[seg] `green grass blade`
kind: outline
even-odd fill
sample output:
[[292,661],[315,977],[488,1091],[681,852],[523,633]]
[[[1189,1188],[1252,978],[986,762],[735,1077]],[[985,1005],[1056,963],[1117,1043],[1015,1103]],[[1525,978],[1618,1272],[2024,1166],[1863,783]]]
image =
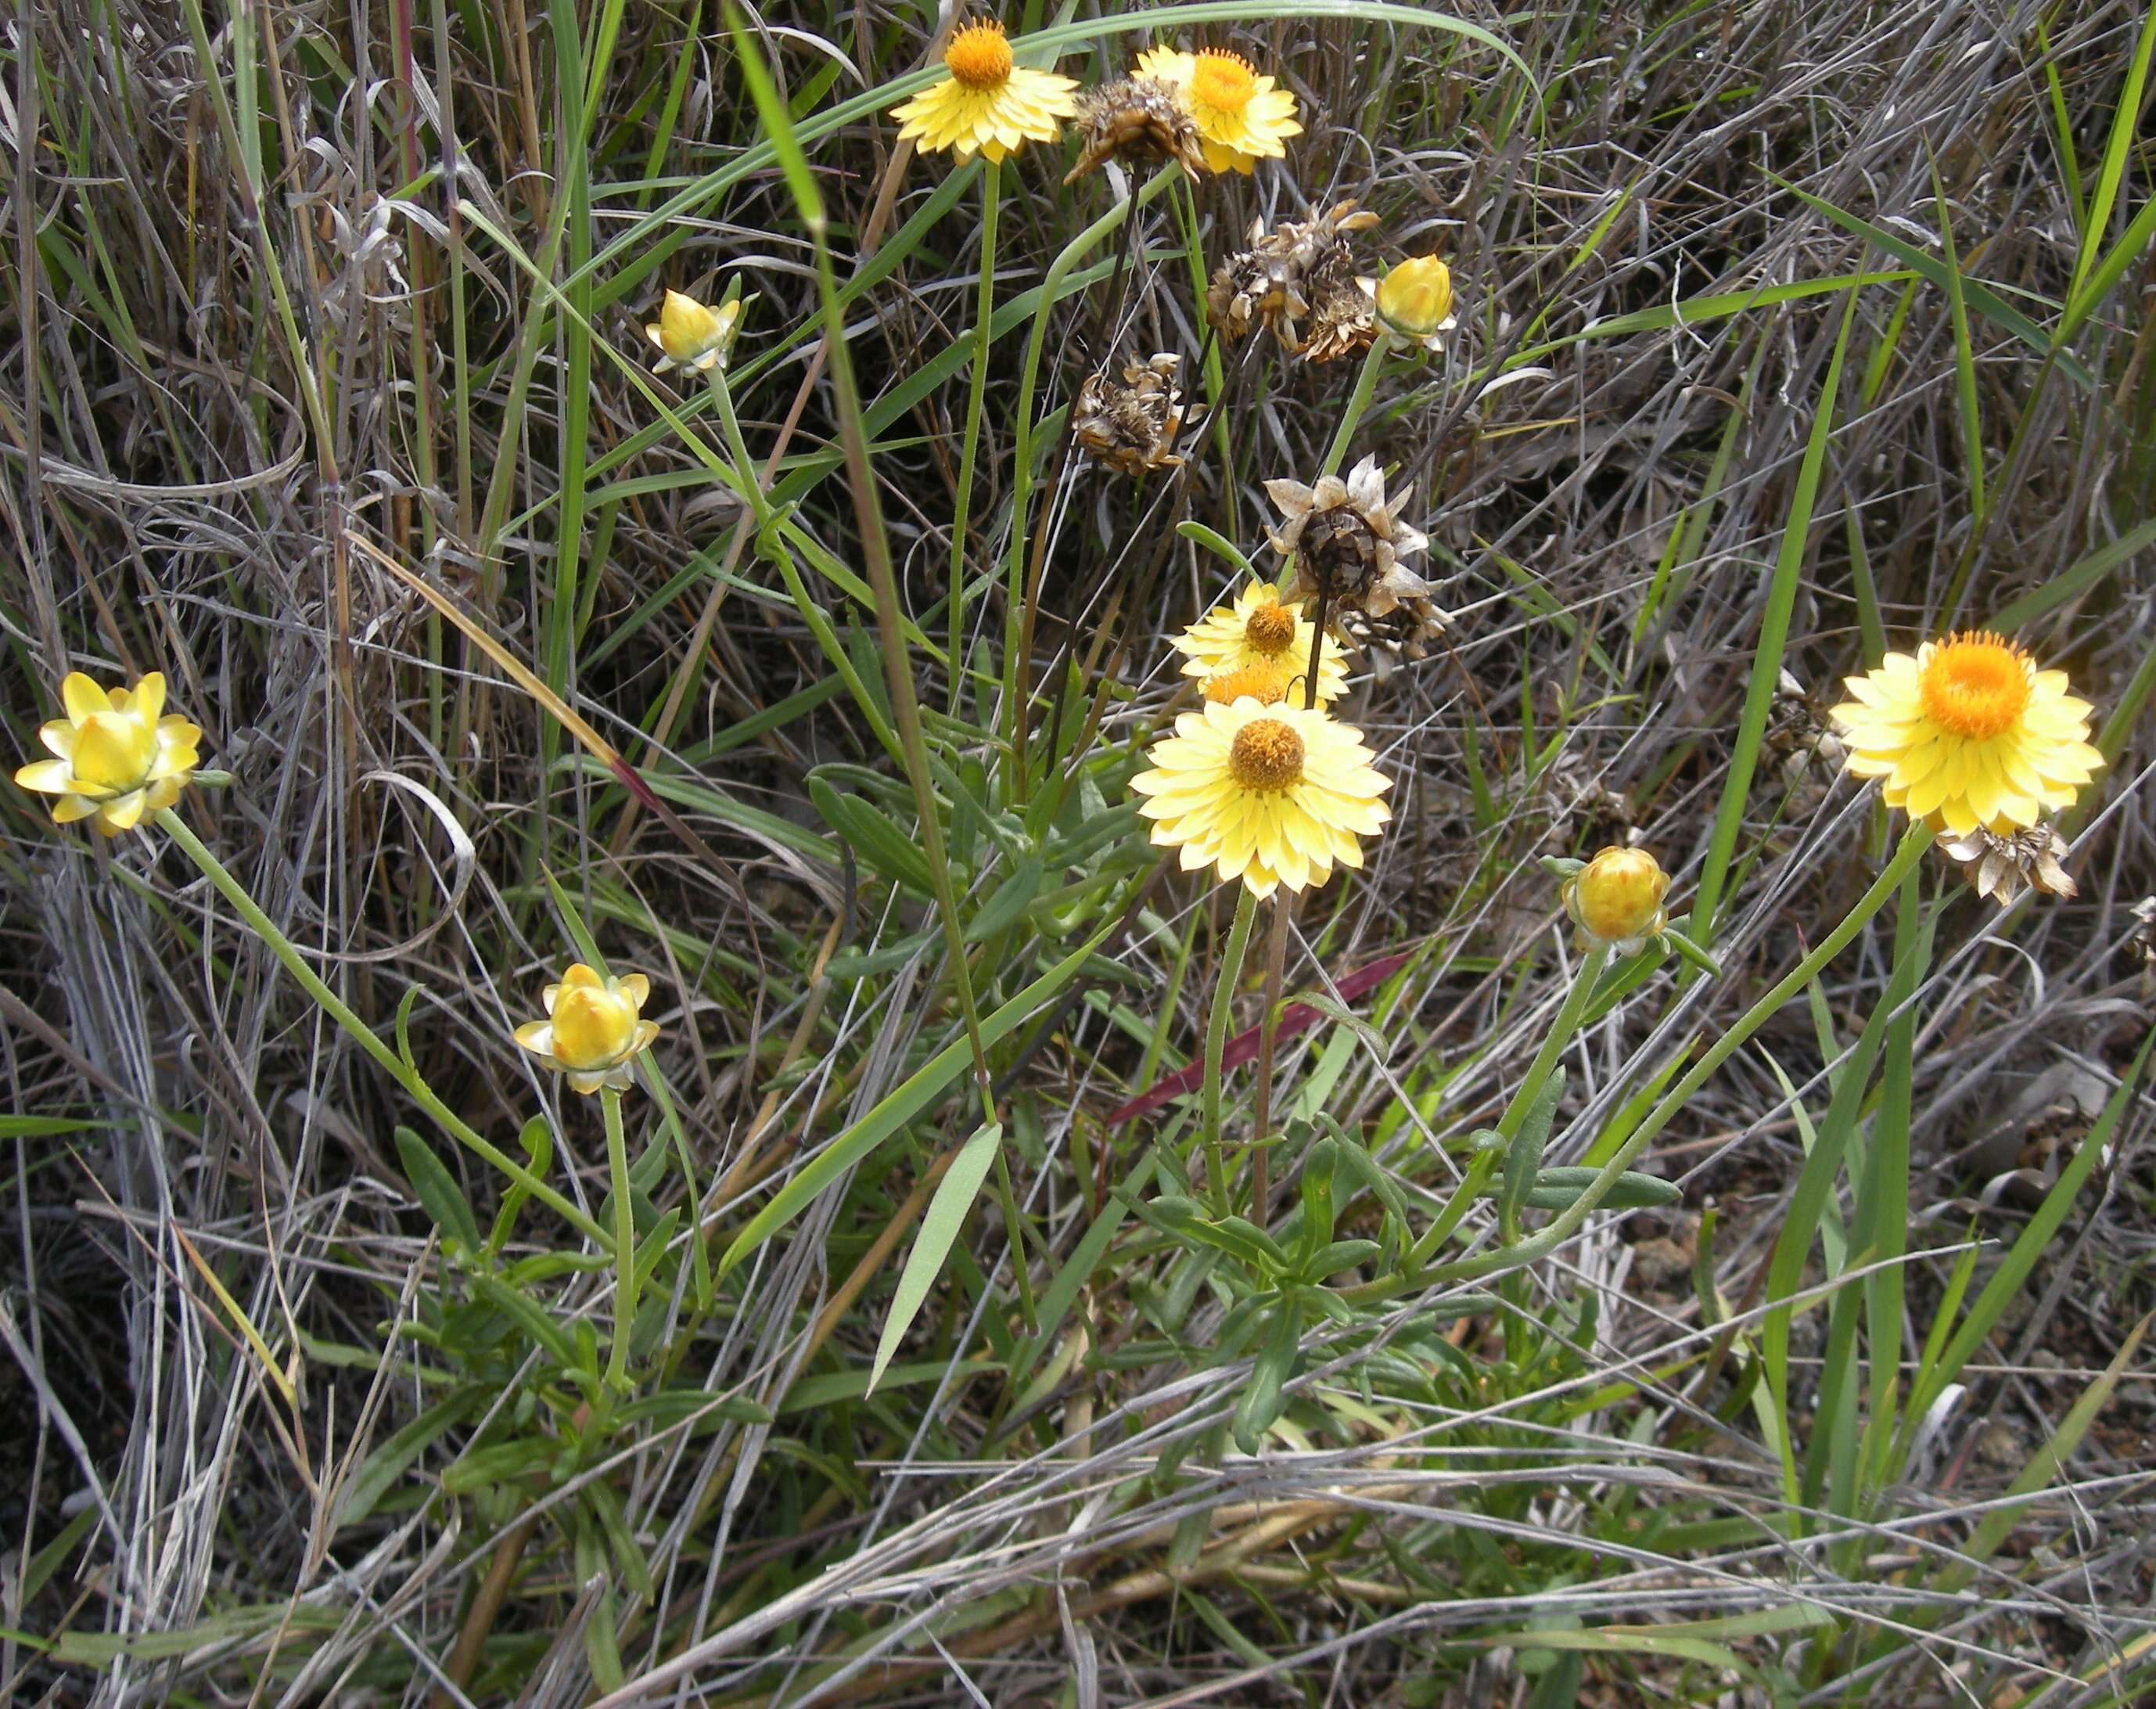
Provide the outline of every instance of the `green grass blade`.
[[1834,422],[1844,363],[1855,319],[1857,291],[1852,287],[1845,296],[1844,311],[1798,477],[1762,618],[1750,680],[1716,819],[1692,903],[1691,934],[1697,942],[1711,948],[1714,917],[1734,853],[1779,681]]

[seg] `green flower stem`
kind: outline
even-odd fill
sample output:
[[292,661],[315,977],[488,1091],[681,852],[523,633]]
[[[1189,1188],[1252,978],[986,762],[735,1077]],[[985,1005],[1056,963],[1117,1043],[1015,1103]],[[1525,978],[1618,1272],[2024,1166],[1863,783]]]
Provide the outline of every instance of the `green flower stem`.
[[413,1067],[361,1020],[309,967],[295,945],[270,919],[239,883],[172,809],[159,811],[157,822],[175,841],[316,1002],[454,1139],[570,1223],[601,1250],[610,1250],[613,1243],[595,1220],[521,1164],[511,1158],[454,1114]]
[[1622,1174],[1722,1063],[1824,970],[1874,917],[1918,863],[1934,838],[1930,827],[1915,823],[1907,831],[1893,858],[1840,924],[1704,1053],[1697,1063],[1668,1091],[1573,1204],[1540,1232],[1510,1248],[1417,1271],[1409,1265],[1401,1275],[1349,1290],[1343,1295],[1350,1304],[1368,1304],[1404,1292],[1516,1269],[1548,1256],[1575,1233]]
[[995,1189],[1012,1258],[1014,1284],[1024,1332],[1028,1336],[1039,1335],[1038,1318],[1029,1275],[1030,1250],[1026,1237],[1028,1227],[1017,1200],[1008,1162],[1009,1146],[998,1145],[994,1156]]
[[758,528],[767,526],[774,512],[739,425],[723,363],[718,363],[708,372],[710,391],[729,453],[737,468],[745,503]]
[[1389,352],[1390,335],[1381,325],[1367,352],[1348,402],[1320,471],[1321,476],[1338,474],[1354,435],[1371,403],[1379,373]]
[[1226,947],[1214,989],[1204,1047],[1201,1129],[1208,1176],[1208,1192],[1219,1217],[1231,1214],[1227,1173],[1220,1140],[1223,1064],[1228,1027],[1257,907],[1255,896],[1245,887],[1241,888]]
[[1425,1263],[1451,1234],[1503,1158],[1578,1027],[1609,955],[1608,947],[1597,945],[1583,960],[1556,1017],[1500,1120],[1496,1131],[1502,1142],[1476,1155],[1452,1200],[1409,1254],[1406,1267],[1410,1273]]
[[1256,1068],[1249,1212],[1250,1220],[1262,1228],[1269,1227],[1270,1191],[1268,1139],[1271,1125],[1275,1060],[1284,970],[1285,950],[1292,903],[1292,893],[1282,891],[1275,893],[1267,940]]
[[619,1090],[609,1086],[602,1089],[601,1096],[607,1139],[612,1195],[614,1203],[614,1252],[617,1270],[613,1336],[606,1379],[608,1390],[619,1393],[626,1389],[626,1367],[636,1308],[636,1248],[632,1192]]
[[972,496],[975,480],[985,388],[993,338],[993,281],[1000,198],[999,162],[984,159],[981,181],[983,202],[975,337],[952,523],[947,602],[948,611],[948,711],[952,718],[963,718],[966,674],[963,666],[966,611],[966,557]]
[[[1004,737],[1013,759],[1011,800],[1018,799],[1018,755],[1021,750],[1026,719],[1020,702],[1019,651],[1035,457],[1034,409],[1045,348],[1055,308],[1063,297],[1065,281],[1086,256],[1118,231],[1132,214],[1183,176],[1180,167],[1165,163],[1132,196],[1123,198],[1065,245],[1044,274],[1038,292],[1039,306],[1021,363],[1019,388],[1012,410],[1014,450],[1011,461],[1010,531],[1004,572],[1007,587],[1003,682]],[[961,662],[954,655],[950,666],[954,673],[961,672]]]

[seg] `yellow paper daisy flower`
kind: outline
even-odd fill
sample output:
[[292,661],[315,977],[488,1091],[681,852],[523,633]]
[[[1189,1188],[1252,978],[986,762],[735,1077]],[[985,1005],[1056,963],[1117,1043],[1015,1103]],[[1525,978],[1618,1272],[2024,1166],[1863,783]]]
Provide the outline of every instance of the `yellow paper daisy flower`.
[[900,139],[916,141],[925,152],[952,151],[962,162],[978,151],[991,162],[1000,162],[1029,141],[1052,142],[1059,137],[1061,120],[1076,114],[1075,82],[1066,76],[1017,65],[1001,23],[988,19],[967,24],[954,33],[943,56],[949,76],[895,107],[891,115],[901,121]]
[[1231,170],[1250,175],[1260,157],[1285,157],[1285,139],[1302,133],[1294,94],[1277,86],[1275,77],[1260,74],[1241,55],[1209,49],[1192,52],[1158,46],[1142,52],[1137,62],[1137,74],[1168,83],[1180,90],[1197,125],[1207,165],[1216,173]]
[[1261,900],[1282,885],[1293,893],[1324,883],[1336,864],[1358,869],[1363,862],[1358,838],[1376,834],[1392,816],[1381,797],[1391,781],[1372,768],[1360,732],[1319,709],[1286,704],[1267,706],[1247,696],[1230,705],[1213,703],[1178,718],[1173,734],[1157,743],[1148,755],[1153,767],[1132,779],[1142,816],[1155,821],[1150,840],[1158,846],[1177,847],[1184,872],[1214,866],[1224,883],[1240,880]]
[[60,686],[66,717],[44,723],[39,737],[55,758],[26,764],[15,773],[15,782],[25,789],[59,797],[51,808],[54,822],[64,824],[90,817],[100,832],[110,837],[133,827],[146,815],[172,805],[198,765],[199,727],[178,716],[162,716],[167,687],[162,672],[149,672],[132,688],[104,689],[84,672],[70,672]]
[[606,977],[580,962],[567,967],[560,983],[545,987],[542,999],[548,1017],[519,1025],[514,1035],[517,1042],[566,1075],[572,1089],[588,1095],[604,1087],[624,1089],[630,1085],[632,1062],[658,1037],[657,1024],[640,1018],[640,1009],[649,996],[649,981],[642,974]]
[[1848,746],[1845,769],[1855,776],[1881,779],[1887,804],[1953,833],[1965,834],[1981,827],[2003,834],[2035,824],[2045,810],[2068,807],[2105,760],[2087,741],[2092,707],[2071,695],[2065,672],[2038,669],[2025,650],[1993,632],[1964,631],[1922,646],[1914,656],[1889,652],[1876,670],[1845,679],[1853,698],[1830,709]]
[[[1274,584],[1259,579],[1241,589],[1233,604],[1217,606],[1172,642],[1186,656],[1182,674],[1204,681],[1211,699],[1210,683],[1229,673],[1255,669],[1262,676],[1281,675],[1282,692],[1300,704],[1303,697],[1301,677],[1306,672],[1314,639],[1313,624],[1301,616],[1299,603],[1282,602]],[[1320,651],[1317,703],[1323,706],[1339,697],[1347,689],[1347,669],[1341,646],[1335,641]]]

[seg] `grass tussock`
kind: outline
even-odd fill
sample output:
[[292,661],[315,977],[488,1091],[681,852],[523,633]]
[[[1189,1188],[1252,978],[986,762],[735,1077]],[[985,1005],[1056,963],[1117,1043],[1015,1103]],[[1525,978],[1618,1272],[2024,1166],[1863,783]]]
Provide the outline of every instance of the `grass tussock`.
[[27,787],[4,792],[0,1697],[26,1703],[1224,1703],[2129,1706],[2152,1693],[2150,1122],[2156,456],[2151,19],[2132,4],[1422,7],[1314,0],[1013,13],[1004,42],[920,8],[478,3],[218,9],[109,0],[19,13],[8,43],[9,399],[0,427],[8,714]]

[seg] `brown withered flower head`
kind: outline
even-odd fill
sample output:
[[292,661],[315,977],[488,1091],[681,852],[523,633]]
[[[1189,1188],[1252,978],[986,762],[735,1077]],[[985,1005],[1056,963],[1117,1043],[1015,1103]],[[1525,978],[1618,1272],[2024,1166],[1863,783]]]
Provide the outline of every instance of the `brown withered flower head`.
[[1404,609],[1414,620],[1417,638],[1442,630],[1446,619],[1430,599],[1430,585],[1406,568],[1400,559],[1427,549],[1427,537],[1399,518],[1413,497],[1410,487],[1388,502],[1382,474],[1374,457],[1364,457],[1344,480],[1336,476],[1322,476],[1314,487],[1288,479],[1265,481],[1267,493],[1285,519],[1281,528],[1268,534],[1276,550],[1296,559],[1296,583],[1288,597],[1301,600],[1324,593],[1331,611],[1354,610],[1379,619]]
[[1301,336],[1300,354],[1304,361],[1317,363],[1336,360],[1368,348],[1378,336],[1378,322],[1373,298],[1357,283],[1345,287],[1328,281],[1312,303],[1309,329]]
[[1152,470],[1176,467],[1183,461],[1171,450],[1183,421],[1180,393],[1174,383],[1181,358],[1165,353],[1152,356],[1147,363],[1124,366],[1122,381],[1112,380],[1108,368],[1097,370],[1083,383],[1075,404],[1072,431],[1080,446],[1098,462],[1133,478]]
[[2041,822],[2004,836],[1982,826],[1942,840],[1940,849],[1958,863],[1975,894],[1994,900],[2002,909],[2012,904],[2024,888],[2060,898],[2072,898],[2078,888],[2060,862],[2068,847],[2048,822]]
[[1173,85],[1155,77],[1132,75],[1079,94],[1075,124],[1082,140],[1081,152],[1063,182],[1069,185],[1113,158],[1138,167],[1173,160],[1194,180],[1206,170],[1202,140],[1190,108]]
[[2134,904],[2130,912],[2137,924],[2126,940],[2128,949],[2145,964],[2156,967],[2156,896],[2150,896]]
[[[1315,361],[1332,359],[1368,344],[1375,335],[1374,307],[1358,281],[1348,236],[1378,224],[1378,218],[1348,198],[1306,221],[1286,222],[1267,234],[1261,222],[1253,227],[1250,247],[1231,256],[1217,269],[1207,291],[1208,319],[1225,342],[1239,342],[1257,324],[1271,332],[1285,352]],[[1301,324],[1311,322],[1312,335],[1306,342]]]

